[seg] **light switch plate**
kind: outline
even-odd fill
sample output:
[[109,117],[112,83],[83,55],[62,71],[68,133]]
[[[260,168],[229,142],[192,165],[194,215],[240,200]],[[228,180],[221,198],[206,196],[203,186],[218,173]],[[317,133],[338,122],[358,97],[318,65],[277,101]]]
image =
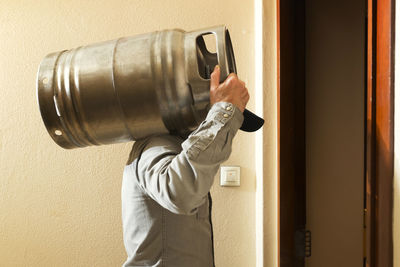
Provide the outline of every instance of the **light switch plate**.
[[240,167],[238,166],[221,166],[220,171],[220,185],[223,186],[240,186]]

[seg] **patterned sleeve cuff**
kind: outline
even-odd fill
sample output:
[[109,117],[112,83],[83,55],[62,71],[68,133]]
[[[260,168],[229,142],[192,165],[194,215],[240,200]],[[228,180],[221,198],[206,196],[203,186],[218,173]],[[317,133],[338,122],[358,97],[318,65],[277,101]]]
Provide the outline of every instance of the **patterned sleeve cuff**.
[[243,122],[244,119],[243,114],[236,106],[231,103],[227,102],[218,102],[213,105],[208,113],[206,120],[209,121],[211,120],[220,122],[224,125],[228,123],[229,120],[230,122],[230,127],[234,130],[238,130],[241,126]]
[[[218,102],[213,105],[209,111],[206,118],[195,131],[192,132],[189,136],[182,144],[182,148],[186,151],[189,158],[193,160],[197,158],[202,151],[210,159],[213,157],[214,149],[204,152],[213,143],[217,144],[226,142],[227,134],[231,132],[230,136],[233,137],[241,126],[244,119],[242,112],[231,103],[225,102]],[[225,151],[220,151],[221,155],[229,154],[230,149],[225,149]]]

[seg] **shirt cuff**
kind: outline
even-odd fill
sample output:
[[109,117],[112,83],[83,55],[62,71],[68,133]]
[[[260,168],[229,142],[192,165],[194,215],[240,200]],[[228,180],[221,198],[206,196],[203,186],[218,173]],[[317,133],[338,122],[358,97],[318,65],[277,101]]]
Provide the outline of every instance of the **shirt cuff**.
[[238,130],[242,125],[244,118],[243,114],[236,106],[231,103],[227,102],[218,102],[214,104],[213,105],[209,111],[206,120],[209,121],[211,120],[216,121],[221,123],[224,125],[228,123],[229,122],[229,126],[234,130]]

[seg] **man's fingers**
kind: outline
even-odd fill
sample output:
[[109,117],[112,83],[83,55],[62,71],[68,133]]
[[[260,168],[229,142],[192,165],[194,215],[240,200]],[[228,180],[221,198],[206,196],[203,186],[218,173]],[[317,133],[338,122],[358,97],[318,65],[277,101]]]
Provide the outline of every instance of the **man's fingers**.
[[226,84],[230,84],[238,82],[239,80],[236,74],[234,73],[230,73],[226,79],[225,82]]
[[210,86],[210,90],[214,90],[215,89],[219,86],[220,74],[220,67],[217,65],[216,65],[211,75]]

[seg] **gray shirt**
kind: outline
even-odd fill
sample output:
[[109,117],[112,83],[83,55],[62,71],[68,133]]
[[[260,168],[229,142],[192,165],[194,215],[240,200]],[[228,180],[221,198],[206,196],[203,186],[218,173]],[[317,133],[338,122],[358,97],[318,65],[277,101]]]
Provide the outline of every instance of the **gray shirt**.
[[134,143],[128,162],[124,170],[122,188],[122,215],[124,243],[128,257],[123,266],[208,267],[213,266],[213,248],[209,193],[220,164],[228,158],[231,152],[232,140],[243,121],[243,116],[239,109],[230,103],[218,102],[212,106],[206,118],[196,130],[185,140],[177,136],[167,135],[149,137]]

